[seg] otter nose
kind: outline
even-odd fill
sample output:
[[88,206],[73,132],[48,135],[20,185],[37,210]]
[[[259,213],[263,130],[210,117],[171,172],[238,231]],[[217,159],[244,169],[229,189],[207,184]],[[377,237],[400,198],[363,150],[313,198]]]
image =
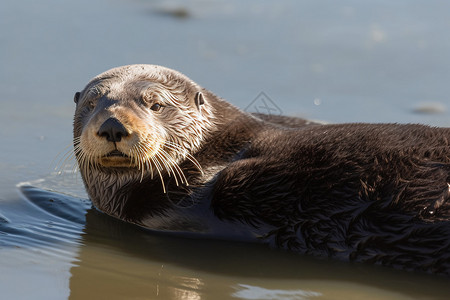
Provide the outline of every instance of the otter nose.
[[120,142],[123,136],[124,137],[125,137],[129,135],[127,131],[121,122],[115,118],[108,118],[100,127],[97,133],[100,137],[103,137],[107,139],[107,141],[114,142]]

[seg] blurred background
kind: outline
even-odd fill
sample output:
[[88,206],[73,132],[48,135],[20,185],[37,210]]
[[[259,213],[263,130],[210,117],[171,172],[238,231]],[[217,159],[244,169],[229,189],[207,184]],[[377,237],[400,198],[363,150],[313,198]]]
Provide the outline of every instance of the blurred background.
[[[73,96],[94,76],[113,67],[130,64],[159,64],[182,72],[201,85],[244,110],[261,94],[268,98],[283,114],[330,122],[381,122],[422,123],[437,126],[450,126],[450,40],[448,36],[450,29],[450,2],[434,0],[424,1],[414,0],[378,1],[288,0],[269,1],[205,0],[170,1],[144,0],[21,0],[1,0],[0,8],[0,219],[11,228],[27,228],[30,232],[41,223],[29,223],[29,216],[40,216],[17,191],[16,184],[26,181],[63,193],[86,197],[80,180],[64,179],[55,175],[54,168],[61,165],[61,157],[70,152],[72,138]],[[2,245],[14,245],[0,261],[0,269],[4,270],[0,283],[3,291],[20,291],[25,295],[31,295],[18,282],[32,274],[29,281],[39,278],[56,297],[66,294],[51,284],[58,277],[64,287],[68,283],[60,277],[65,271],[46,272],[48,261],[59,262],[62,270],[69,269],[66,260],[46,256],[31,257],[15,250],[26,245],[18,238],[3,242],[0,233],[0,251],[6,251]],[[68,247],[75,257],[81,247],[92,254],[96,252],[81,242]],[[314,294],[285,294],[294,299],[314,297]],[[32,265],[38,271],[33,273],[26,269]],[[10,261],[17,262],[23,268],[16,268]],[[249,299],[244,292],[239,297]],[[115,245],[112,237],[108,245]],[[85,213],[83,207],[77,213]],[[116,262],[124,258],[118,255]]]

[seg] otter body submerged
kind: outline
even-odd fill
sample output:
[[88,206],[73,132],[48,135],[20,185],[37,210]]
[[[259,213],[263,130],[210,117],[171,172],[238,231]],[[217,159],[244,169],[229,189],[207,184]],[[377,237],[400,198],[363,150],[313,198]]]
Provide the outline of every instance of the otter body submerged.
[[96,207],[111,216],[155,230],[220,238],[264,242],[276,247],[314,255],[393,266],[397,268],[450,275],[450,129],[415,125],[379,124],[352,124],[330,125],[309,124],[302,119],[247,114],[202,88],[184,75],[164,67],[149,65],[134,65],[112,69],[94,78],[81,93],[75,95],[74,141],[75,153],[88,194]]

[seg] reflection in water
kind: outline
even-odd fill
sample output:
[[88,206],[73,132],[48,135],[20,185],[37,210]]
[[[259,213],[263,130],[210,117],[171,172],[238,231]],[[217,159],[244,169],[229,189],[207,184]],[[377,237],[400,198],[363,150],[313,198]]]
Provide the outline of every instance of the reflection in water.
[[268,299],[291,300],[304,300],[310,299],[321,296],[322,294],[316,292],[300,290],[276,290],[268,289],[261,287],[241,284],[235,289],[239,290],[232,294],[233,298],[234,297],[242,299],[256,299],[263,300]]
[[183,277],[178,277],[173,280],[178,283],[181,287],[174,287],[171,292],[172,292],[171,299],[190,300],[198,300],[202,299],[200,292],[203,288],[204,284],[201,279],[197,278]]

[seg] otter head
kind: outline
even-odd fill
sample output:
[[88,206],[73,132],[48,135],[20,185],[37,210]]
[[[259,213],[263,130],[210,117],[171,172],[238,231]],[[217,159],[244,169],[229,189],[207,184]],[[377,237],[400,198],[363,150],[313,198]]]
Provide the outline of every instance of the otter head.
[[[133,180],[141,180],[145,177],[158,174],[162,181],[164,175],[171,173],[181,181],[186,180],[178,165],[185,158],[192,160],[192,153],[198,150],[209,129],[213,126],[212,120],[213,116],[210,105],[203,95],[201,88],[187,77],[177,72],[163,67],[150,65],[133,65],[112,69],[99,75],[90,81],[84,90],[75,94],[76,110],[74,120],[74,149],[80,170],[91,197],[107,184],[114,187]],[[115,174],[114,180],[109,178]]]

